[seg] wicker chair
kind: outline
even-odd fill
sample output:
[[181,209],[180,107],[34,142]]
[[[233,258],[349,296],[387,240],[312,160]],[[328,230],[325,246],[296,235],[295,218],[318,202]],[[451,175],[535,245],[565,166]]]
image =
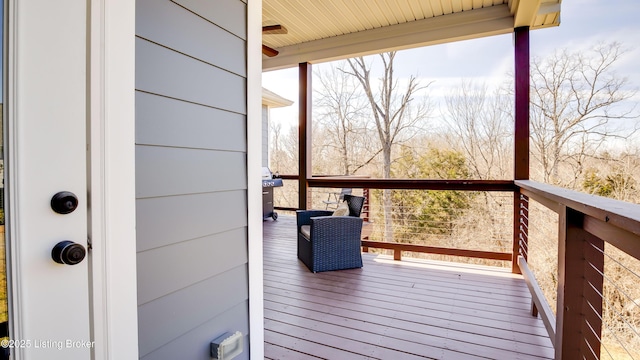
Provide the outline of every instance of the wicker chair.
[[298,210],[296,214],[297,220],[298,242],[297,254],[299,259],[313,272],[317,272],[355,268],[363,267],[360,242],[363,220],[359,217],[364,203],[364,197],[349,195],[343,195],[349,207],[349,216],[332,216],[332,211],[320,210]]

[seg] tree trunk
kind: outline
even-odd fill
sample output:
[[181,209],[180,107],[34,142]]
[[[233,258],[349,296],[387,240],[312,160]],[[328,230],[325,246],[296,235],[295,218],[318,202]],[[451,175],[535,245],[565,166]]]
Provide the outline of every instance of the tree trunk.
[[[391,189],[383,189],[383,201],[384,223],[384,241],[389,242],[393,242],[393,226],[392,211],[393,213],[392,204],[392,193]],[[383,178],[391,178],[391,148],[390,144],[383,147]]]

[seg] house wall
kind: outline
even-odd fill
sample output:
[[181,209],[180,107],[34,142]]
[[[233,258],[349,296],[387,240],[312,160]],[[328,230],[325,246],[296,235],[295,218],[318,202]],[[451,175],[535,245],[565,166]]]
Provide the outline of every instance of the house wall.
[[248,309],[247,128],[246,30],[247,4],[240,0],[136,0],[136,193],[139,354],[141,359],[209,359],[209,342],[224,332],[241,331],[245,336],[245,351],[237,359],[249,359],[248,341],[249,321]]

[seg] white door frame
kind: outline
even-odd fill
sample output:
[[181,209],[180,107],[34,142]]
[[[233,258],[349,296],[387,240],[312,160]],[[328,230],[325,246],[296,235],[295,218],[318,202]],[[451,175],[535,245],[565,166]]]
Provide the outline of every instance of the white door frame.
[[137,299],[135,207],[135,0],[90,0],[89,61],[89,117],[88,136],[90,140],[88,169],[90,202],[89,219],[89,235],[93,246],[90,267],[92,318],[92,336],[95,340],[94,359],[138,359]]
[[[89,191],[87,200],[91,205],[88,215],[88,232],[92,247],[89,259],[91,298],[91,337],[95,342],[92,359],[138,359],[135,209],[135,0],[85,0],[89,10],[89,24],[87,34],[88,93],[87,104],[87,136],[89,140],[87,174]],[[249,279],[250,350],[252,359],[263,359],[263,294],[261,196],[261,183],[248,183]],[[261,1],[249,0],[248,5],[248,95],[248,179],[260,179],[261,150],[261,78],[262,66],[260,49],[261,37]],[[10,304],[12,334],[19,334],[21,305],[13,300]],[[20,289],[20,275],[12,268],[9,292],[11,299]],[[5,15],[10,24],[15,23],[16,5],[25,0],[5,0],[11,10]],[[12,68],[5,65],[9,94],[17,91],[13,79]],[[6,121],[15,126],[16,118],[9,101],[9,112]],[[10,224],[8,236],[13,246],[17,245],[11,230],[20,224]],[[9,199],[15,199],[17,194],[9,192]],[[9,40],[8,54],[14,53]]]
[[247,145],[247,175],[249,180],[247,186],[248,198],[248,261],[249,283],[249,313],[250,349],[251,359],[264,359],[264,325],[263,262],[262,185],[261,181],[262,157],[262,57],[261,49],[262,39],[262,0],[248,0],[247,5]]
[[[128,0],[87,0],[83,1],[61,1],[54,3],[64,10],[88,9],[89,19],[86,30],[87,52],[86,56],[87,78],[86,110],[87,126],[86,137],[89,141],[87,161],[87,194],[80,194],[91,205],[87,217],[87,231],[92,248],[88,257],[90,300],[90,337],[95,343],[91,353],[94,359],[138,359],[135,212],[135,152],[134,147],[135,125],[134,90],[135,78],[135,2]],[[20,230],[35,224],[21,224],[19,219],[11,219],[11,212],[16,210],[25,189],[20,190],[20,178],[8,172],[8,181],[16,185],[9,188],[8,240],[11,253],[8,259],[11,333],[16,340],[42,341],[48,339],[20,339],[22,319],[29,315],[21,304],[26,295],[21,293],[23,281],[30,281],[17,265],[15,256],[20,252]],[[22,58],[17,52],[15,32],[26,31],[24,23],[19,23],[21,10],[38,5],[37,0],[5,0],[6,18],[9,25],[5,50],[9,54],[6,65],[7,121],[9,128],[19,131],[18,112],[20,108],[14,95],[21,90],[16,78],[20,62],[35,60]],[[15,135],[8,143],[8,162],[16,164],[24,145],[24,140]],[[17,349],[11,353],[19,360],[22,352]],[[52,60],[44,55],[40,61]],[[55,56],[56,51],[52,51],[48,56]]]

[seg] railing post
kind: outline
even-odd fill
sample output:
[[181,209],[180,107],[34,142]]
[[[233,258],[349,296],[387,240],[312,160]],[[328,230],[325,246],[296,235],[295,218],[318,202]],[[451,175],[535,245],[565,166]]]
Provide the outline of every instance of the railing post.
[[512,259],[512,273],[521,274],[521,271],[517,263],[518,256],[522,256],[528,261],[528,198],[517,190],[514,193],[514,196],[513,240]]
[[[369,194],[370,192],[368,188],[363,188],[363,196],[365,199],[362,212],[363,216],[363,220],[365,224],[369,222],[369,215],[370,203]],[[363,247],[362,250],[364,252],[368,252],[368,247]],[[367,240],[370,238],[366,236],[362,239]]]
[[556,325],[555,359],[581,359],[585,356],[599,358],[601,333],[602,299],[604,256],[603,252],[604,248],[603,241],[585,231],[583,227],[584,214],[562,205],[559,218],[558,279]]
[[298,209],[308,209],[310,205],[310,196],[308,186],[308,178],[312,175],[311,171],[312,167],[311,159],[312,137],[311,131],[312,127],[310,123],[312,116],[311,103],[312,105],[312,73],[311,64],[307,63],[299,63],[299,144],[298,142],[299,150],[299,167],[298,172],[299,176],[298,183],[299,181]]

